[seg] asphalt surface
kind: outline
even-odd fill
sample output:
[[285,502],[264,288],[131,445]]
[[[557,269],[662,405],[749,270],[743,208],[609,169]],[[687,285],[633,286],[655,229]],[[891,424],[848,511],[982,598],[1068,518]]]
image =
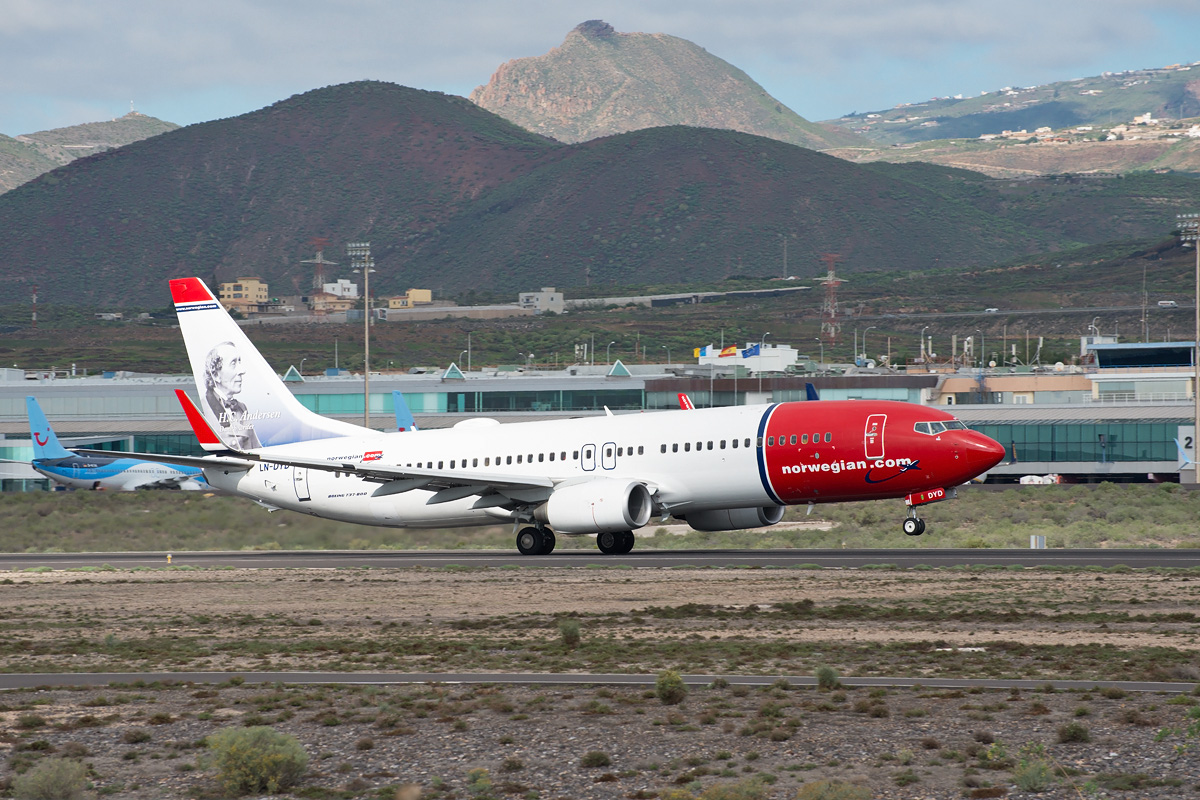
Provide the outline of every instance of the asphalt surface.
[[[591,685],[620,685],[653,686],[658,676],[650,674],[508,673],[351,673],[319,672],[178,672],[174,673],[28,673],[0,674],[0,690],[71,686],[133,686],[158,682],[215,684],[237,679],[244,683],[371,685],[442,683],[474,684]],[[1139,692],[1188,693],[1197,686],[1193,683],[1116,681],[1026,680],[868,677],[839,677],[844,686],[858,686],[1013,689],[1035,690],[1050,686],[1060,691],[1085,691],[1112,686]],[[813,676],[711,675],[682,675],[683,680],[690,685],[706,685],[721,677],[732,685],[767,686],[785,678],[793,686],[815,686],[817,682]]]
[[604,555],[596,550],[562,550],[547,556],[523,556],[513,551],[303,551],[163,552],[0,554],[0,570],[13,571],[38,568],[69,569],[109,566],[117,568],[158,567],[174,566],[225,567],[252,569],[291,568],[329,569],[344,568],[436,568],[450,566],[485,568],[518,566],[568,568],[600,565],[649,568],[724,567],[783,568],[811,564],[826,568],[850,568],[886,564],[902,568],[921,566],[945,567],[978,565],[991,566],[1150,567],[1200,568],[1200,549],[929,549],[828,550],[810,549],[760,550],[702,550],[674,551],[636,550],[626,555]]

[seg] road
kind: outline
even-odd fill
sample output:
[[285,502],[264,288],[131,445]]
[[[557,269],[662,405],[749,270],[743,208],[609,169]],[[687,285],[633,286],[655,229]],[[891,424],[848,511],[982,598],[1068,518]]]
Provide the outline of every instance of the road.
[[[594,550],[562,550],[547,556],[522,556],[515,551],[275,551],[187,552],[171,554],[171,566],[226,567],[253,569],[311,568],[316,569],[357,568],[436,568],[452,566],[488,568],[519,566],[569,568],[601,565],[657,569],[689,567],[728,567],[783,568],[809,564],[827,568],[857,568],[869,565],[887,564],[902,568],[918,566],[950,567],[963,565],[1105,567],[1122,565],[1137,568],[1165,567],[1200,568],[1200,549],[928,549],[833,550],[819,549],[747,550],[636,550],[624,556],[605,556]],[[62,570],[110,566],[123,569],[168,566],[167,553],[109,553],[0,554],[0,569],[9,571],[48,568]]]

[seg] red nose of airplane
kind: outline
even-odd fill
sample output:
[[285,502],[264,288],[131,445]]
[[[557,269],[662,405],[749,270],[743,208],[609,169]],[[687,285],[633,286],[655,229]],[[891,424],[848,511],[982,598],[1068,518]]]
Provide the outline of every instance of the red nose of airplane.
[[973,470],[974,474],[980,474],[999,464],[1006,456],[1006,450],[1000,443],[983,434],[972,431],[964,443],[966,464]]

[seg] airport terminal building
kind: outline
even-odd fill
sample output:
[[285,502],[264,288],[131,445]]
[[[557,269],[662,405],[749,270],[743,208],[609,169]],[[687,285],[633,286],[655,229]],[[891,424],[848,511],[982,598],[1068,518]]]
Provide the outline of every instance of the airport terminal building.
[[[1015,482],[1026,475],[1055,475],[1065,482],[1196,482],[1195,473],[1179,449],[1192,459],[1195,407],[1191,341],[1160,344],[1087,344],[1082,365],[1067,367],[938,368],[899,370],[818,364],[802,358],[780,373],[711,364],[665,365],[576,365],[557,371],[522,370],[514,367],[463,373],[457,366],[426,374],[371,374],[370,412],[372,428],[395,430],[393,391],[400,391],[421,428],[447,427],[472,416],[492,416],[503,422],[613,413],[655,413],[679,408],[678,393],[687,393],[697,408],[805,400],[808,382],[817,388],[822,400],[887,399],[947,407],[968,425],[1004,444],[1009,457],[988,474],[988,482]],[[47,481],[27,465],[33,454],[24,397],[35,396],[64,444],[119,451],[200,454],[175,396],[177,388],[196,396],[192,376],[117,374],[83,377],[60,373],[4,369],[0,373],[0,462],[0,491],[45,490]],[[284,381],[304,406],[327,416],[361,424],[364,411],[362,376],[344,374],[303,376],[289,367]]]

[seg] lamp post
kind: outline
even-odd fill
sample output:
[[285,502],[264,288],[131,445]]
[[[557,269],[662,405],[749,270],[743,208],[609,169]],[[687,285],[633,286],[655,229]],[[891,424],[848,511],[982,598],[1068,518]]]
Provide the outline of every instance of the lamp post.
[[606,347],[606,363],[611,365],[611,347],[616,341],[610,341]]
[[[1193,443],[1193,453],[1196,452],[1197,434],[1200,434],[1200,214],[1193,213],[1177,215],[1181,241],[1186,244],[1190,242],[1196,252],[1195,281],[1195,323],[1193,355],[1193,396],[1195,401]],[[1194,466],[1196,481],[1200,483],[1200,466]]]
[[472,371],[471,370],[471,359],[472,355],[471,348],[472,347],[471,340],[471,333],[472,332],[468,331],[468,339],[467,358],[468,372]]
[[301,359],[301,362],[299,370],[299,371],[302,377],[303,374],[304,366],[305,360],[306,362],[306,357]]
[[985,349],[984,342],[984,337],[980,329],[976,329],[975,333],[979,334],[980,342],[980,353],[979,364],[981,371],[985,366],[985,357],[984,353]]
[[[770,335],[770,331],[764,333],[760,339],[759,356],[760,359],[764,357],[762,352],[765,346],[765,338]],[[760,368],[757,370],[758,374],[758,390],[761,396],[762,388],[762,376],[761,361],[760,364]]]
[[927,330],[929,326],[924,326],[921,331],[920,340],[920,355],[922,363],[926,363],[925,331]]
[[467,354],[468,350],[461,350],[460,352],[459,359],[460,363],[462,361],[462,357]]
[[664,344],[661,348],[667,350],[667,364],[668,366],[672,363],[671,360],[670,348]]
[[371,309],[369,285],[369,276],[374,270],[374,263],[370,250],[370,242],[352,242],[347,244],[347,254],[350,258],[353,266],[353,273],[362,273],[364,284],[364,427],[370,427],[369,390],[370,363],[369,358],[369,336],[371,317]]
[[866,334],[871,330],[876,328],[876,326],[870,326],[863,331],[862,340],[862,352],[864,364],[869,357],[867,353],[866,340]]
[[820,350],[820,362],[822,371],[823,373],[824,365],[823,344],[823,340],[819,337],[814,337],[814,340],[818,342]]

